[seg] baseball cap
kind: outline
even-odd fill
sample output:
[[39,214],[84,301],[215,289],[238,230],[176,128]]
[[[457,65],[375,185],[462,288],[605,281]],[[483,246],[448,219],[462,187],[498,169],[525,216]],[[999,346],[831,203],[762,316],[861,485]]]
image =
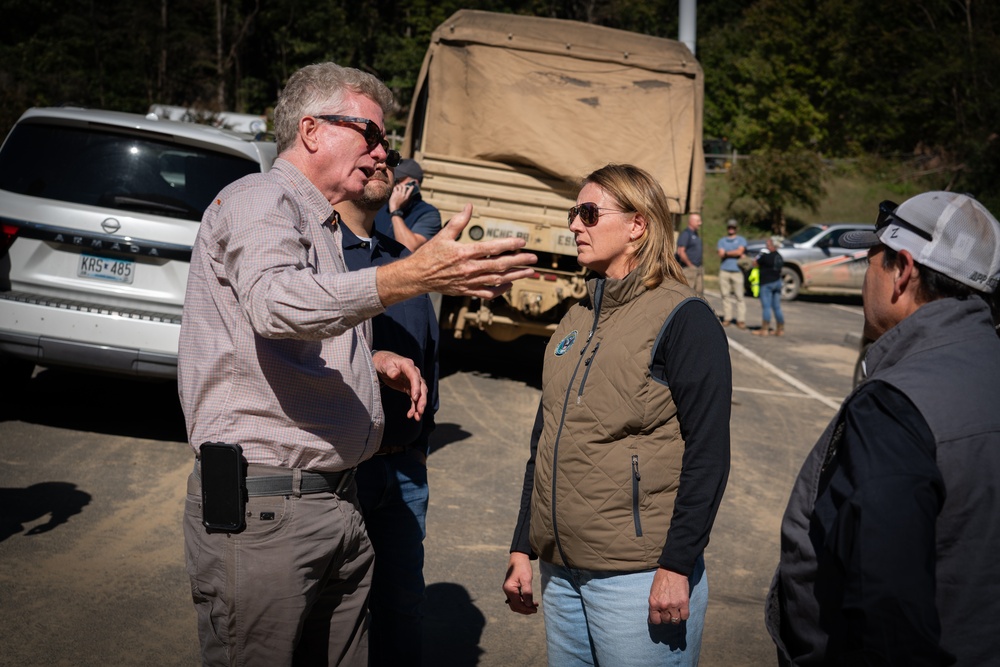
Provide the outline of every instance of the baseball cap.
[[733,218],[732,218],[727,221],[727,228],[737,228],[738,226],[737,220]]
[[911,254],[915,262],[944,274],[961,283],[987,294],[993,293],[1000,282],[1000,222],[980,203],[969,195],[942,191],[933,191],[916,195],[897,206],[891,202],[882,202],[874,231],[850,231],[841,236],[840,245],[849,248],[870,248],[880,243],[897,251],[906,250]]
[[395,167],[394,171],[397,181],[404,177],[414,178],[418,181],[423,181],[423,172],[418,162],[412,159],[407,158],[401,160],[399,164]]

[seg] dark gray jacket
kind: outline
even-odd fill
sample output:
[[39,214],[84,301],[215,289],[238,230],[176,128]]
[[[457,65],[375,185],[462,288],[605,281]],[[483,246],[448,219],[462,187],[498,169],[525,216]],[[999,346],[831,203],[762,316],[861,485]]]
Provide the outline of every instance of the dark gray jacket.
[[[784,664],[863,664],[877,656],[902,664],[948,664],[955,655],[959,665],[997,664],[1000,659],[1000,640],[995,630],[1000,611],[1000,344],[984,302],[975,298],[966,300],[946,299],[929,303],[881,337],[867,353],[868,378],[849,397],[807,459],[795,485],[782,524],[781,558],[767,601],[767,625]],[[890,515],[884,531],[872,531],[863,524]],[[896,489],[916,489],[925,502],[892,494]],[[900,551],[899,544],[919,545]],[[899,474],[884,474],[893,465]]]

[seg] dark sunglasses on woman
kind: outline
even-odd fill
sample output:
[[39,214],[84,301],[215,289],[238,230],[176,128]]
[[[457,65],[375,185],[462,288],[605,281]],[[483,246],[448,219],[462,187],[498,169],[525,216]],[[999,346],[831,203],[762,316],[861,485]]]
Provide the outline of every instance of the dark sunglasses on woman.
[[572,224],[573,220],[578,216],[586,227],[591,227],[597,224],[602,211],[624,212],[617,209],[598,207],[596,203],[592,202],[584,202],[569,209],[568,218],[568,224]]

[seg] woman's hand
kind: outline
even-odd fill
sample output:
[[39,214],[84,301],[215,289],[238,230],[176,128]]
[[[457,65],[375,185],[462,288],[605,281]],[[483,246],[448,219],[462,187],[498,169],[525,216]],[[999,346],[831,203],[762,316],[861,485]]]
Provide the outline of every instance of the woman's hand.
[[509,606],[511,611],[527,615],[537,613],[538,604],[533,601],[532,594],[532,580],[533,574],[529,556],[525,553],[511,552],[505,581],[502,587],[506,597],[506,602]]
[[649,622],[653,624],[669,623],[676,624],[688,619],[690,615],[689,604],[690,586],[688,577],[661,567],[655,573],[649,597]]

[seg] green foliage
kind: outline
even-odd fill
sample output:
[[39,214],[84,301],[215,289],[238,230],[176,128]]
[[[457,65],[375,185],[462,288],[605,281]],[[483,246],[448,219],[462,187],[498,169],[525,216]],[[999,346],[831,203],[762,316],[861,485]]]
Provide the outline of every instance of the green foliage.
[[769,231],[784,235],[786,231],[785,211],[791,204],[816,211],[825,192],[823,185],[824,168],[818,154],[807,150],[785,151],[774,149],[766,149],[756,153],[748,159],[739,161],[729,172],[730,184],[729,209],[741,213],[743,219],[758,226],[766,226]]
[[[977,0],[699,0],[697,54],[705,73],[706,93],[704,125],[706,136],[727,137],[742,155],[761,151],[816,152],[828,159],[874,155],[912,162],[923,186],[971,190],[984,201],[1000,203],[1000,165],[996,121],[1000,114],[1000,3]],[[401,129],[431,32],[450,14],[463,7],[574,19],[667,37],[677,37],[677,0],[373,0],[366,2],[295,0],[0,0],[0,131],[6,131],[26,107],[68,103],[140,112],[155,103],[262,113],[272,106],[287,77],[300,66],[327,59],[370,71],[388,83],[399,103],[399,111],[386,121],[392,129]]]

